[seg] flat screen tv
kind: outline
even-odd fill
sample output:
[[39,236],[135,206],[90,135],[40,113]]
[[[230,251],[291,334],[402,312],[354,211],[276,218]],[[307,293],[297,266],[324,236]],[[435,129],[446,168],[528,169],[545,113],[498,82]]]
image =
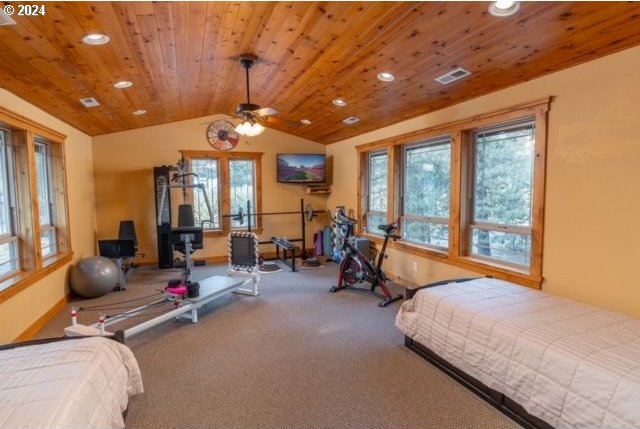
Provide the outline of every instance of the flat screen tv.
[[277,181],[280,183],[301,183],[305,184],[318,183],[325,183],[326,179],[326,156],[323,154],[277,154]]

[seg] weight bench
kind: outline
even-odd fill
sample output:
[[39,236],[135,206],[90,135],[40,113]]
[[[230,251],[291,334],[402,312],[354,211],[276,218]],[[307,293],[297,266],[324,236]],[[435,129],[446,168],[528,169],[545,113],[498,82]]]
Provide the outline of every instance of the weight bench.
[[[292,273],[296,271],[296,267],[295,262],[296,256],[301,256],[301,254],[296,255],[296,251],[300,252],[302,250],[293,244],[289,241],[283,238],[276,237],[272,237],[272,241],[275,245],[276,249],[276,259],[280,260],[291,269]],[[282,256],[280,256],[280,250],[282,250]]]
[[120,221],[118,239],[100,240],[98,242],[99,252],[100,256],[106,257],[112,260],[118,268],[119,272],[119,279],[118,284],[114,290],[118,291],[125,290],[126,281],[133,271],[134,265],[134,260],[137,250],[137,238],[133,221],[131,220]]
[[119,273],[119,278],[118,283],[114,290],[120,291],[125,289],[126,282],[133,270],[133,264],[132,260],[135,256],[136,252],[134,242],[132,239],[113,239],[111,240],[99,240],[98,243],[100,256],[106,257],[112,260],[117,266]]

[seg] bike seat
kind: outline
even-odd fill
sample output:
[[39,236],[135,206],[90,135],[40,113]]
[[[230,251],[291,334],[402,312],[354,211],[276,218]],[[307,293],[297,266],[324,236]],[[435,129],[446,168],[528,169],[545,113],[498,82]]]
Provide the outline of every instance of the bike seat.
[[379,230],[383,231],[387,234],[389,234],[389,233],[397,228],[397,224],[395,223],[391,223],[393,224],[379,225],[378,228]]

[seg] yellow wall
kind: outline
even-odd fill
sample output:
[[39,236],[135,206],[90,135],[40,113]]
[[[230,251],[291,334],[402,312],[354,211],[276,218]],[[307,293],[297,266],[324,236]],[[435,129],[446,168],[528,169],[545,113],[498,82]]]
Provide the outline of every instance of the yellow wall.
[[[330,145],[326,152],[337,160],[334,170],[334,191],[328,201],[329,208],[340,204],[355,208],[357,181],[355,146],[393,136],[552,95],[558,98],[552,103],[549,119],[543,272],[544,277],[543,290],[620,311],[640,316],[640,273],[636,267],[640,256],[640,197],[637,189],[640,184],[640,143],[638,130],[640,114],[640,104],[637,96],[640,92],[640,46],[584,64],[360,136]],[[387,263],[389,271],[410,282],[421,284],[442,279],[473,274],[468,271],[392,250]],[[413,261],[419,262],[417,274],[410,269]]]
[[[95,174],[98,236],[105,239],[117,237],[119,221],[125,219],[134,219],[139,244],[138,251],[144,255],[136,258],[137,263],[157,263],[155,203],[153,181],[153,166],[175,165],[180,156],[179,150],[215,150],[206,142],[205,131],[209,123],[224,116],[211,116],[94,137],[93,147]],[[262,135],[248,139],[243,137],[234,151],[263,152],[262,163],[262,212],[297,211],[300,207],[300,198],[311,204],[314,209],[326,210],[326,196],[306,196],[302,185],[276,184],[276,153],[324,153],[326,146],[268,128]],[[274,236],[283,236],[289,238],[301,238],[300,217],[295,215],[263,217],[264,232],[259,239],[267,240]],[[228,255],[226,237],[212,237],[205,239],[205,248],[195,254],[195,258],[222,256]],[[307,248],[312,246],[313,232],[326,222],[325,217],[319,217],[307,226]],[[177,204],[182,198],[175,195],[171,203]],[[263,249],[274,251],[272,245]]]
[[[65,150],[66,159],[70,232],[74,261],[94,254],[95,232],[95,213],[93,173],[93,157],[90,137],[10,93],[0,88],[0,105],[7,109],[24,116],[66,135]],[[0,343],[11,341],[23,332],[66,295],[68,288],[66,284],[66,275],[70,264],[67,264],[8,300],[0,304]]]

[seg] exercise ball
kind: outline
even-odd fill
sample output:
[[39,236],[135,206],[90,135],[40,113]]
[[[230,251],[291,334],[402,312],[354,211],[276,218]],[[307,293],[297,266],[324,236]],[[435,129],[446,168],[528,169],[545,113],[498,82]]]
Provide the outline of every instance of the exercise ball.
[[102,296],[114,289],[117,285],[119,280],[118,268],[114,262],[107,258],[99,256],[94,256],[83,259],[74,266],[70,275],[70,285],[72,290],[78,295],[85,298],[94,298]]

